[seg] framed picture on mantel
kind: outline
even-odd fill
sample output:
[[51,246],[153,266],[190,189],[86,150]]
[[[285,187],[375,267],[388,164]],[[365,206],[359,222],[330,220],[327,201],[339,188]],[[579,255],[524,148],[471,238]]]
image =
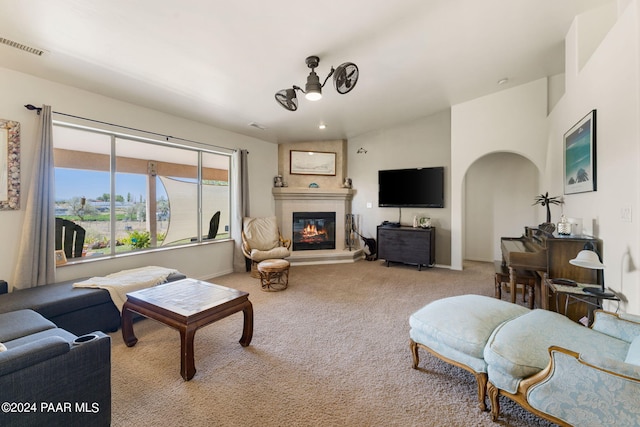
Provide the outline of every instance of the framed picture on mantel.
[[596,174],[596,110],[592,110],[570,129],[564,134],[564,195],[586,192],[596,191],[597,187]]
[[307,175],[317,175],[336,176],[336,153],[332,152],[300,151],[290,150],[290,174]]

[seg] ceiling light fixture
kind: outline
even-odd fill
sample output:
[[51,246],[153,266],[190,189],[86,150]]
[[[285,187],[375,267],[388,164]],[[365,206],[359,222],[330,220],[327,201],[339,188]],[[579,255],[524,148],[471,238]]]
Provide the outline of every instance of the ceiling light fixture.
[[322,130],[326,129],[326,125],[325,124],[321,124],[318,126],[320,130]]
[[305,94],[305,98],[311,101],[316,101],[322,99],[322,89],[332,75],[335,89],[341,94],[346,94],[352,90],[357,82],[359,74],[358,68],[355,63],[347,62],[343,63],[336,69],[332,68],[322,84],[320,83],[320,79],[315,70],[318,66],[320,59],[316,56],[308,56],[305,61],[307,65],[311,70],[304,89],[294,85],[290,88],[280,90],[275,95],[276,101],[284,108],[290,111],[296,111],[298,106],[298,101],[296,95],[296,90]]
[[509,79],[505,77],[505,78],[500,79],[497,83],[499,85],[503,85],[507,83],[508,83]]

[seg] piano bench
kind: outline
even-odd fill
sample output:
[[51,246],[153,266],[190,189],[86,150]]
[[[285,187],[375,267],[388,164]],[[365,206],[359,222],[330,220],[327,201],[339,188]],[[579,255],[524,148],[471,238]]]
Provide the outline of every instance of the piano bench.
[[535,274],[526,270],[516,270],[516,277],[514,289],[511,289],[509,268],[500,261],[494,261],[495,273],[495,298],[502,299],[502,286],[504,282],[509,285],[509,290],[511,294],[511,302],[516,303],[516,291],[515,287],[522,284],[522,294],[523,302],[528,302],[528,308],[533,309],[535,300],[534,295],[536,282],[537,280]]

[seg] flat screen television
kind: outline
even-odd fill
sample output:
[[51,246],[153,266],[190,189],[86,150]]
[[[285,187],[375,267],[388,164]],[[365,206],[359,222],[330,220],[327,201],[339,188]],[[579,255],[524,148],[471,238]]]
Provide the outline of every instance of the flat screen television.
[[379,190],[378,197],[378,203],[379,207],[411,207],[444,208],[444,167],[429,167],[427,168],[422,168],[387,170],[379,170],[378,175]]

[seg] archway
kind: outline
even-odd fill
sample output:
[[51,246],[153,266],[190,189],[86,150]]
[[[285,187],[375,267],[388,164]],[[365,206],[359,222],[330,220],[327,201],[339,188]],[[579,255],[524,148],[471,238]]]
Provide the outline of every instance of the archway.
[[463,198],[464,212],[463,216],[464,242],[463,260],[491,261],[501,259],[500,237],[506,236],[517,237],[523,235],[524,227],[537,224],[536,208],[532,207],[534,197],[538,194],[539,182],[539,172],[536,166],[528,159],[518,154],[507,152],[494,152],[477,159],[468,169],[465,175]]

